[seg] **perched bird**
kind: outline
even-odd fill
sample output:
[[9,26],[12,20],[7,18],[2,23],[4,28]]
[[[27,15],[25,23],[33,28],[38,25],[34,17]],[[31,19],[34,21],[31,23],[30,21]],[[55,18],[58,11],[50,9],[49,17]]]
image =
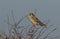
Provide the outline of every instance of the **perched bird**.
[[47,28],[46,24],[45,24],[38,19],[34,14],[35,13],[29,13],[28,15],[30,20],[33,25],[40,25],[42,27]]

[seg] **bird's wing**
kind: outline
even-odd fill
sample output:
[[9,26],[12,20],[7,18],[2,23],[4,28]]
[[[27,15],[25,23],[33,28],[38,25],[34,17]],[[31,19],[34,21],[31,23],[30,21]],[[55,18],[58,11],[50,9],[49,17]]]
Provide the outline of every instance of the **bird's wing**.
[[38,23],[36,24],[39,25],[43,26],[47,28],[46,24],[45,24],[39,20],[36,16],[33,16],[32,19],[36,21],[34,22]]
[[37,18],[35,18],[36,21],[39,25],[47,27],[46,26],[46,25]]
[[33,18],[37,23],[42,24],[43,24],[37,17],[33,17]]

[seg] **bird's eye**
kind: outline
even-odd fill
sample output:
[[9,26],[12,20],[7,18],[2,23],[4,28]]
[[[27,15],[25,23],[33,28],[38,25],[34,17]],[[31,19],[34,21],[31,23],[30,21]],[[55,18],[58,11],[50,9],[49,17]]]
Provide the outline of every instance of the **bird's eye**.
[[33,15],[31,13],[28,15]]
[[30,14],[33,15],[33,13]]
[[32,15],[31,13],[30,15]]

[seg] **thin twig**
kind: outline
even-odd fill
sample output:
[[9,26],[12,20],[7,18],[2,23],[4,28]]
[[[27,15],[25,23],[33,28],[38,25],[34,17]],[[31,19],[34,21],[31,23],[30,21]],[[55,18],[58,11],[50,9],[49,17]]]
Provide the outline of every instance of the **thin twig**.
[[3,21],[12,26],[15,26],[13,24],[9,23],[7,23],[9,22],[5,20]]
[[45,29],[43,28],[42,28],[39,33],[36,39],[39,39],[40,36],[42,31]]
[[46,35],[43,39],[46,39],[48,36],[49,35],[54,31],[57,29],[55,27],[53,30]]
[[15,24],[15,19],[13,14],[13,10],[11,10],[12,17]]
[[44,30],[41,34],[41,36],[51,27],[54,25],[50,25],[49,27]]
[[60,37],[60,36],[57,36],[49,38],[50,39],[54,39]]
[[8,22],[8,26],[9,36],[11,36],[11,32],[10,34],[11,30],[9,27],[9,16],[7,16]]
[[35,37],[33,36],[34,34],[35,25],[32,25],[32,33],[31,36],[30,34],[31,38],[32,39]]
[[26,17],[28,16],[26,15],[20,19],[16,25],[17,25]]

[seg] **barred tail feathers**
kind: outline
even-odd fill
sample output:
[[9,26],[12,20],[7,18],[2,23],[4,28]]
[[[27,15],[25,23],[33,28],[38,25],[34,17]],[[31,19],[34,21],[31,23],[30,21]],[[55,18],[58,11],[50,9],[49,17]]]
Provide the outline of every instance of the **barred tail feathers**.
[[47,25],[46,24],[40,23],[40,26],[44,28],[47,28]]

